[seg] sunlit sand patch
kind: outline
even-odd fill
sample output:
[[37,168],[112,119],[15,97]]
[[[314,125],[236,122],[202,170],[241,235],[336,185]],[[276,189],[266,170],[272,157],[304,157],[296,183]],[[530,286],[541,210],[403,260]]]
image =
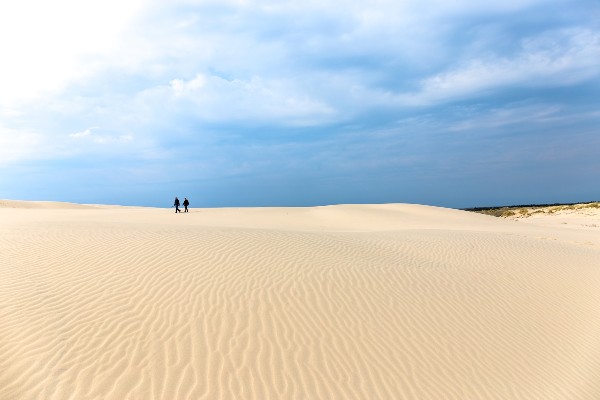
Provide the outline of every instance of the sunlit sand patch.
[[[600,290],[600,241],[597,228],[554,222],[558,212],[539,213],[517,221],[455,210],[415,205],[350,205],[304,208],[191,209],[189,214],[176,214],[167,209],[0,201],[0,399],[495,399],[596,399],[600,397]],[[580,214],[591,225],[598,214]]]

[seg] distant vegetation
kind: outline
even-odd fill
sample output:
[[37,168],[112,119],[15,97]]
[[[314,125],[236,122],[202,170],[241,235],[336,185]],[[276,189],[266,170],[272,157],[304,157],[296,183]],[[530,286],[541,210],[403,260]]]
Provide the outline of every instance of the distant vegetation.
[[470,211],[498,217],[528,217],[535,214],[541,213],[552,214],[559,211],[573,210],[577,210],[589,208],[600,208],[600,202],[591,202],[587,203],[550,204],[542,204],[522,205],[495,207],[480,207],[463,209],[466,211]]

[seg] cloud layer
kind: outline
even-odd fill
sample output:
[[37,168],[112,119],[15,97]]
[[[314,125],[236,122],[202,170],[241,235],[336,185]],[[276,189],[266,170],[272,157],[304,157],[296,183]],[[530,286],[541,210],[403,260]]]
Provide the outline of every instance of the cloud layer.
[[[30,0],[0,7],[0,48],[7,61],[0,64],[0,163],[4,173],[0,181],[0,197],[32,198],[156,205],[180,191],[205,198],[205,205],[324,204],[334,202],[384,202],[403,201],[456,206],[514,202],[577,201],[600,195],[585,184],[599,165],[598,99],[600,79],[600,8],[595,1],[505,1],[498,4],[433,1],[320,2],[306,1],[111,1],[86,3],[64,0],[51,3]],[[568,194],[551,184],[548,175],[561,176],[571,184]],[[34,171],[28,178],[19,178],[19,171]],[[97,180],[97,185],[88,185],[88,176]],[[56,175],[71,177],[67,183]]]

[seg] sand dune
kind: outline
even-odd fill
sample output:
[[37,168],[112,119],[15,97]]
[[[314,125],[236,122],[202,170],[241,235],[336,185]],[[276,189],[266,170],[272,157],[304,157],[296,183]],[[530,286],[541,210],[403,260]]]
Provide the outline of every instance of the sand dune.
[[542,216],[524,222],[447,209],[415,205],[348,205],[308,208],[195,209],[184,215],[166,209],[0,201],[0,399],[579,399],[600,399],[600,227],[544,223]]
[[511,219],[542,226],[566,228],[585,229],[598,232],[600,228],[600,203],[588,203],[586,204],[559,206],[535,207],[520,208],[518,212],[515,212],[513,216],[509,217]]
[[81,204],[60,202],[42,201],[24,201],[4,200],[0,200],[0,208],[7,208],[30,209],[83,209],[98,208],[98,206],[90,205],[85,205]]

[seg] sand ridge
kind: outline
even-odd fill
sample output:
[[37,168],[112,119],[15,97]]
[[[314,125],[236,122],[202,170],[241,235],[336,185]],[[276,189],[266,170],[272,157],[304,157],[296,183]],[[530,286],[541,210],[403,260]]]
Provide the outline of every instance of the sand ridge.
[[513,216],[507,218],[532,224],[550,227],[561,228],[570,228],[591,230],[598,232],[600,237],[600,203],[590,203],[586,204],[561,206],[533,207],[519,209],[519,212],[515,212]]
[[307,208],[191,209],[187,216],[165,209],[88,206],[29,207],[25,201],[0,206],[0,399],[508,399],[597,399],[600,395],[600,244],[596,230],[555,227],[507,220],[455,210],[415,205],[347,205]]
[[26,201],[4,200],[0,199],[0,208],[28,209],[60,209],[64,210],[69,209],[83,209],[98,208],[94,205],[88,205],[82,204],[61,202],[49,201]]

